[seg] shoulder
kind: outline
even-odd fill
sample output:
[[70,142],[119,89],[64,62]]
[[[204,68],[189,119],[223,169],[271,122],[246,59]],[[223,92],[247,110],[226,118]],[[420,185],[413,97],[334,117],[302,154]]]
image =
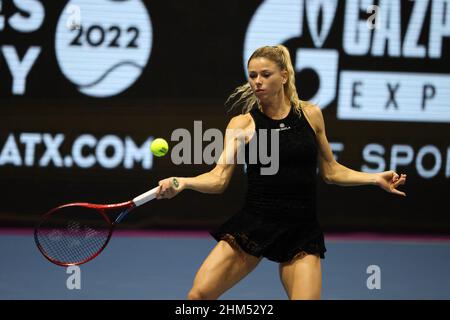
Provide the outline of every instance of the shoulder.
[[248,129],[252,126],[253,122],[253,118],[251,117],[250,113],[245,113],[247,114],[243,114],[233,117],[228,124],[227,129]]
[[305,116],[316,133],[316,134],[320,132],[324,129],[324,121],[322,112],[320,108],[316,105],[308,101],[301,101],[302,112],[303,111],[305,115]]
[[230,121],[227,127],[226,132],[227,137],[232,138],[244,138],[247,143],[253,135],[255,131],[255,124],[252,117],[250,113],[246,113],[233,117]]

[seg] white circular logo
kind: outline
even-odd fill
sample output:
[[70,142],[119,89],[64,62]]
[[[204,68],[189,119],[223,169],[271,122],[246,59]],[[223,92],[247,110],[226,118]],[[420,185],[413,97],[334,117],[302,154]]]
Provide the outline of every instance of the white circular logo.
[[153,34],[149,15],[146,8],[141,0],[71,0],[67,4],[60,17],[57,25],[55,41],[56,57],[63,74],[68,79],[78,87],[79,91],[87,95],[97,97],[106,97],[118,94],[130,87],[141,74],[148,61],[151,51]]

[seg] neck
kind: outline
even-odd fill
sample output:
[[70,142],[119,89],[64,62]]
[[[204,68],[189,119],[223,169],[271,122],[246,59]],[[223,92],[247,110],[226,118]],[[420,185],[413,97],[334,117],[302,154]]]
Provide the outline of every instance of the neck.
[[264,113],[271,118],[276,120],[277,119],[282,119],[287,116],[291,108],[289,99],[283,94],[274,97],[270,100],[266,101],[260,101],[260,104]]

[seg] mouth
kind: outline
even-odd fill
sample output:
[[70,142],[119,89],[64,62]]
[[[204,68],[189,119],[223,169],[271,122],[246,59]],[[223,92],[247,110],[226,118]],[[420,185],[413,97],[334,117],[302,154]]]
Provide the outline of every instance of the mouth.
[[263,89],[256,89],[255,91],[256,93],[266,91]]

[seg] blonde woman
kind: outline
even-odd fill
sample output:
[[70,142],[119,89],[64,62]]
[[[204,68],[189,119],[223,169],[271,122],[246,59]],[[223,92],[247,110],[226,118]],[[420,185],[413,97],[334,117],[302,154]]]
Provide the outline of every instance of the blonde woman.
[[253,53],[248,62],[248,83],[236,89],[229,100],[244,106],[242,114],[232,118],[227,127],[227,134],[232,128],[251,133],[242,137],[226,134],[224,150],[217,164],[211,171],[195,177],[171,177],[160,181],[159,199],[172,198],[184,189],[190,189],[205,193],[222,193],[229,184],[235,165],[226,159],[234,159],[240,147],[247,148],[254,134],[258,139],[259,129],[279,129],[279,169],[275,175],[261,175],[261,163],[247,163],[248,190],[243,208],[210,234],[218,241],[197,272],[187,299],[216,299],[246,276],[256,267],[263,257],[279,263],[279,275],[289,299],[321,299],[321,264],[325,251],[324,237],[316,216],[316,169],[318,164],[320,174],[326,183],[344,186],[376,185],[387,191],[398,195],[406,196],[396,188],[406,182],[406,175],[399,175],[395,172],[365,173],[352,170],[336,162],[326,137],[324,120],[319,107],[299,100],[295,84],[295,74],[287,47],[279,45],[262,47]]

